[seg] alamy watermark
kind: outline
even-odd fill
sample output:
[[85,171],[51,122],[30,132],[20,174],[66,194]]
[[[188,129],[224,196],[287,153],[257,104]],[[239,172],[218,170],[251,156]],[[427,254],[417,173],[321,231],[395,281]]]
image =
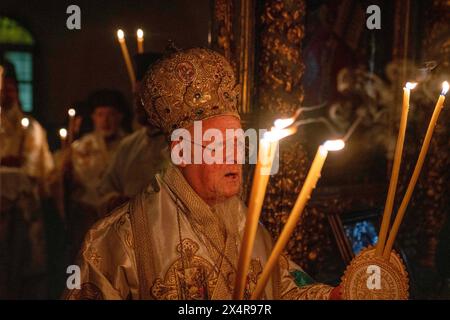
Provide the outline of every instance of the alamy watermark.
[[366,12],[369,16],[367,17],[366,24],[367,29],[372,30],[377,29],[381,29],[381,10],[379,6],[377,5],[371,5],[367,7]]
[[81,28],[81,10],[79,6],[77,5],[69,5],[66,10],[66,13],[70,15],[68,17],[66,20],[66,25],[67,29],[72,30],[80,30]]
[[[77,5],[71,4],[66,9],[66,14],[70,15],[66,18],[66,25],[67,29],[72,30],[81,30],[81,8]],[[366,27],[370,30],[381,29],[381,8],[377,5],[369,5],[366,9],[366,14],[369,15],[366,20]]]

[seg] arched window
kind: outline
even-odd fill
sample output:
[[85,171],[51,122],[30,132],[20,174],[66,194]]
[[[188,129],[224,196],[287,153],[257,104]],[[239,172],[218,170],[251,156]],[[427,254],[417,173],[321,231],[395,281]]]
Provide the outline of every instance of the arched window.
[[34,38],[30,32],[16,21],[5,16],[0,16],[0,54],[14,65],[16,72],[19,89],[19,96],[22,108],[25,112],[31,112],[33,109],[33,56]]

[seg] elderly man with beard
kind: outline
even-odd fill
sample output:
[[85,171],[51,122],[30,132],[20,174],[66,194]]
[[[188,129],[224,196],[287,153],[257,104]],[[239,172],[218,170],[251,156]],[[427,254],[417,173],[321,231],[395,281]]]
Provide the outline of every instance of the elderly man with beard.
[[70,201],[66,219],[69,230],[69,235],[72,247],[72,256],[78,251],[87,231],[99,218],[101,197],[98,188],[108,165],[115,154],[121,141],[126,136],[121,126],[126,107],[125,99],[119,91],[108,89],[101,89],[91,94],[88,98],[88,103],[94,130],[84,135],[72,143],[71,150],[66,160],[65,170],[70,182],[67,187],[70,194]]

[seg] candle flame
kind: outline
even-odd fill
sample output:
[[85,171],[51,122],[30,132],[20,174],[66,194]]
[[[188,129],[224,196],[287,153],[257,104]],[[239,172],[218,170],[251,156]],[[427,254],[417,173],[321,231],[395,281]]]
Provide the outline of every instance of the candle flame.
[[123,31],[122,29],[118,29],[117,34],[117,38],[118,36],[119,41],[124,39],[124,35],[125,36]]
[[59,131],[59,134],[61,138],[65,139],[67,136],[67,130],[65,128],[61,128]]
[[137,31],[137,35],[138,39],[143,39],[144,35],[144,33],[142,29],[138,29]]
[[296,131],[296,129],[294,128],[280,129],[273,127],[270,132],[265,132],[263,138],[264,140],[272,142],[280,140],[286,137],[295,133]]
[[449,83],[446,81],[445,80],[442,84],[442,91],[441,95],[446,95],[447,91],[448,93],[449,87]]
[[337,140],[327,140],[324,144],[323,146],[329,151],[337,151],[341,150],[345,147],[345,143],[343,140],[339,139]]
[[409,82],[408,81],[405,85],[405,89],[406,88],[410,90],[414,89],[417,85],[417,83]]
[[288,127],[292,125],[296,120],[305,108],[298,108],[295,113],[292,117],[280,119],[275,120],[274,123],[274,127],[278,129],[283,129]]
[[21,119],[21,123],[22,127],[26,128],[28,127],[30,122],[28,118],[25,117]]
[[75,109],[72,108],[68,110],[68,114],[70,117],[74,117],[76,114],[76,113]]

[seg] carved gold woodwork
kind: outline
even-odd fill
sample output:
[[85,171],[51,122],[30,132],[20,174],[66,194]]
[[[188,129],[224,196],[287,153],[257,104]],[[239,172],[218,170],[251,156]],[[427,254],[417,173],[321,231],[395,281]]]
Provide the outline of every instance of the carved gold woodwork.
[[[305,33],[303,21],[305,13],[305,1],[301,0],[291,1],[282,1],[266,0],[262,5],[258,28],[259,32],[258,37],[259,59],[256,67],[258,76],[257,89],[257,103],[266,119],[261,117],[261,126],[266,127],[275,118],[290,116],[299,108],[303,99],[303,91],[301,82],[304,71],[301,46]],[[262,214],[262,220],[274,238],[277,238],[296,200],[310,165],[306,152],[297,136],[283,139],[280,145],[280,169],[277,175],[272,177],[268,186]],[[305,268],[318,270],[313,266],[321,265],[325,256],[322,251],[330,247],[331,233],[321,232],[324,228],[329,228],[325,214],[317,209],[307,208],[286,249],[290,257]]]

